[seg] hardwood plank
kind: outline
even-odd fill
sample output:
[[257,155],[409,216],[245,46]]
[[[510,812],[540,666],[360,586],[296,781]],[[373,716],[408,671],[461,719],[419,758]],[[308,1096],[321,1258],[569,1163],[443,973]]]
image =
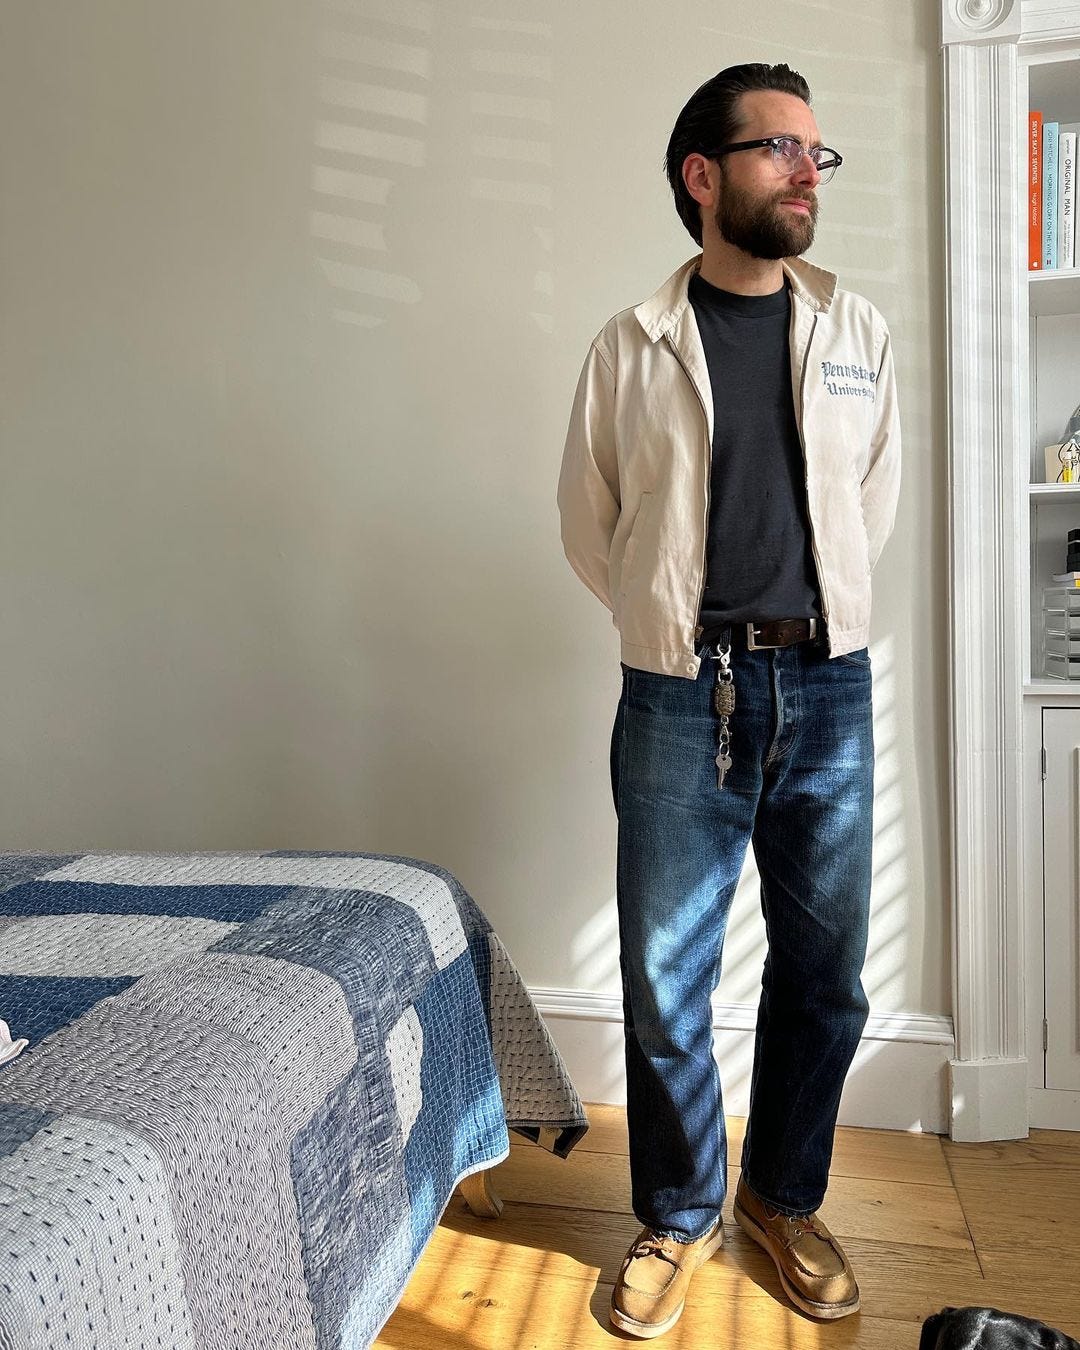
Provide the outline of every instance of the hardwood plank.
[[[583,1350],[626,1338],[610,1329],[607,1319],[612,1283],[602,1280],[569,1277],[539,1255],[530,1266],[483,1267],[461,1252],[450,1266],[439,1266],[425,1255],[397,1309],[375,1344],[385,1350],[442,1350],[449,1345],[462,1350],[494,1350],[527,1346],[539,1350]],[[824,1327],[798,1313],[779,1294],[774,1275],[758,1284],[733,1264],[715,1258],[697,1273],[684,1316],[663,1343],[697,1350],[706,1345],[742,1347],[848,1347],[852,1350],[911,1350],[918,1333],[911,1319],[891,1320],[865,1312]],[[759,1254],[770,1272],[772,1264]]]
[[614,1281],[626,1249],[641,1227],[632,1215],[612,1214],[594,1210],[565,1209],[506,1200],[500,1221],[483,1221],[472,1215],[457,1196],[447,1208],[423,1258],[446,1261],[467,1250],[471,1262],[488,1271],[506,1270],[512,1273],[538,1268],[541,1263],[568,1279],[589,1282],[601,1277]]
[[[918,1343],[919,1328],[910,1321],[892,1321],[864,1311],[834,1322],[822,1323],[798,1313],[785,1299],[782,1303],[769,1292],[745,1283],[731,1296],[712,1288],[710,1279],[700,1277],[712,1275],[712,1263],[696,1277],[682,1319],[663,1341],[690,1350],[719,1347],[735,1350],[892,1350],[914,1350]],[[605,1317],[610,1294],[606,1286],[598,1286],[607,1293],[603,1301],[596,1299]]]
[[[597,1278],[613,1283],[626,1250],[641,1227],[633,1216],[506,1201],[503,1218],[495,1224],[475,1218],[456,1197],[448,1208],[424,1258],[446,1264],[467,1250],[470,1268],[490,1272],[503,1269],[514,1275],[543,1266],[568,1279],[589,1282]],[[863,1291],[864,1307],[875,1315],[902,1320],[920,1319],[945,1304],[978,1301],[975,1292],[982,1284],[979,1264],[971,1248],[941,1248],[847,1238],[843,1240]],[[733,1223],[728,1206],[724,1249],[714,1258],[737,1283],[748,1277],[774,1297],[783,1298],[771,1259]]]
[[533,1146],[526,1148],[511,1148],[509,1157],[494,1169],[493,1186],[502,1199],[536,1204],[624,1213],[630,1213],[630,1182],[628,1158],[619,1154],[587,1153],[575,1149],[567,1159],[560,1159]]
[[1080,1131],[1053,1130],[1047,1129],[1032,1129],[1029,1137],[1035,1142],[1080,1150]]
[[[969,1247],[971,1241],[957,1197],[950,1187],[931,1185],[914,1186],[898,1182],[834,1176],[821,1214],[836,1236],[944,1247]],[[494,1185],[501,1198],[532,1204],[630,1213],[630,1181],[628,1160],[615,1154],[573,1154],[567,1159],[558,1159],[535,1148],[531,1150],[512,1149],[510,1157],[495,1170]],[[730,1167],[727,1212],[729,1216],[739,1169]]]
[[962,1306],[984,1302],[986,1286],[977,1257],[971,1248],[937,1248],[930,1246],[869,1241],[846,1237],[843,1244],[859,1283],[863,1311],[890,1319],[920,1322],[946,1305]]
[[821,1213],[824,1221],[838,1237],[912,1244],[917,1246],[971,1248],[971,1237],[958,1199],[952,1188],[933,1185],[909,1185],[899,1182],[838,1177],[832,1179]]
[[[569,1347],[598,1345],[597,1335],[613,1336],[604,1324],[611,1287],[631,1228],[616,1216],[579,1214],[508,1204],[503,1220],[486,1224],[466,1214],[449,1215],[424,1255],[421,1268],[435,1273],[421,1278],[419,1268],[400,1308],[378,1344],[419,1350],[444,1345],[481,1348],[510,1345]],[[916,1345],[916,1327],[943,1306],[990,1305],[1038,1318],[1074,1335],[1080,1321],[1071,1287],[1048,1295],[1031,1277],[1048,1274],[1045,1266],[1025,1271],[1023,1282],[981,1281],[973,1258],[962,1252],[849,1241],[847,1245],[862,1287],[863,1311],[858,1317],[820,1328],[791,1309],[781,1291],[771,1261],[736,1228],[720,1251],[695,1278],[689,1307],[670,1343],[691,1346],[701,1344],[884,1347]],[[501,1242],[486,1236],[504,1228],[517,1230]],[[540,1304],[559,1329],[532,1311]],[[712,1341],[719,1327],[733,1339]]]
[[[874,1130],[852,1127],[839,1127],[836,1132],[831,1172],[833,1176],[861,1177],[871,1179],[906,1181],[924,1184],[951,1185],[951,1180],[942,1150],[942,1142],[938,1135],[911,1132]],[[590,1121],[590,1130],[576,1147],[575,1152],[628,1154],[625,1107],[586,1103],[585,1109]],[[745,1129],[745,1118],[729,1116],[727,1122],[729,1162],[739,1162]],[[528,1149],[536,1146],[511,1135],[512,1146]]]
[[[589,1130],[576,1146],[574,1151],[620,1153],[624,1155],[628,1154],[628,1136],[625,1107],[594,1103],[584,1103],[585,1111],[589,1121]],[[527,1146],[527,1141],[521,1140],[521,1144]]]
[[[837,1127],[830,1176],[900,1181],[922,1184],[951,1185],[951,1178],[945,1161],[939,1136],[926,1133],[874,1130],[852,1127]],[[741,1152],[745,1122],[734,1117],[728,1121],[729,1161],[737,1164]]]
[[1009,1226],[1000,1235],[1002,1245],[979,1248],[979,1256],[987,1277],[987,1302],[991,1305],[1044,1321],[1076,1339],[1080,1339],[1080,1284],[1076,1255],[1063,1252],[1054,1253],[1050,1259],[1025,1247],[1020,1241],[1008,1246],[1004,1240],[1013,1236]]
[[896,1131],[877,1131],[842,1126],[836,1133],[831,1174],[882,1180],[900,1181],[916,1184],[951,1185],[951,1180],[942,1150],[940,1137],[934,1134]]
[[683,1317],[670,1334],[672,1343],[687,1350],[701,1350],[706,1347],[728,1347],[733,1350],[909,1350],[918,1345],[918,1329],[909,1322],[897,1322],[875,1317],[863,1311],[838,1321],[821,1323],[800,1314],[789,1305],[783,1305],[770,1298],[759,1299],[744,1294],[724,1305],[708,1300],[689,1300]]
[[1028,1140],[996,1141],[979,1144],[958,1143],[948,1140],[942,1140],[943,1153],[953,1177],[994,1173],[996,1177],[1006,1172],[1010,1179],[1029,1169],[1043,1169],[1051,1167],[1063,1174],[1080,1172],[1080,1150],[1032,1135]]
[[543,1269],[526,1276],[511,1277],[500,1271],[478,1273],[460,1264],[444,1269],[425,1260],[417,1268],[401,1302],[375,1342],[376,1347],[404,1350],[504,1350],[508,1347],[564,1347],[568,1350],[602,1345],[611,1339],[591,1305],[605,1318],[610,1291],[602,1286],[584,1286]]
[[1039,1251],[1059,1262],[1065,1253],[1072,1253],[1071,1267],[1074,1273],[1080,1263],[1075,1255],[1080,1247],[1080,1169],[1077,1151],[1027,1140],[979,1145],[948,1144],[945,1150],[955,1187],[977,1249],[1003,1249],[1012,1243],[1016,1252]]

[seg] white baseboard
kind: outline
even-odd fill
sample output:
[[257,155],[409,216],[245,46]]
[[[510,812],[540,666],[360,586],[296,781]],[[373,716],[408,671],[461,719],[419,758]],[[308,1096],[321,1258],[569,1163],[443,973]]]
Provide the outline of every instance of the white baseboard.
[[957,1142],[974,1142],[1025,1138],[1028,1132],[1028,1084],[1029,1068],[1027,1059],[989,1059],[950,1062],[950,1084],[952,1120],[951,1135]]
[[1080,1091],[1037,1089],[1029,1089],[1029,1121],[1031,1128],[1066,1130],[1080,1132]]
[[[840,1108],[840,1124],[947,1134],[949,1118],[949,1063],[955,1051],[951,1018],[918,1014],[871,1014],[847,1080]],[[534,988],[529,991],[565,1061],[570,1077],[583,1101],[619,1105],[626,1105],[621,999],[583,991]],[[721,1075],[725,1111],[735,1116],[747,1113],[756,1005],[714,1003],[714,1044]]]

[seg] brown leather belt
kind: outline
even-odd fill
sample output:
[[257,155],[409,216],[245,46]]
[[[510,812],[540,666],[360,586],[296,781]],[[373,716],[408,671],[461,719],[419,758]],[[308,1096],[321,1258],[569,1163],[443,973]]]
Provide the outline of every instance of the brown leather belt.
[[732,623],[721,628],[711,628],[703,640],[703,629],[697,629],[696,638],[705,644],[698,649],[712,651],[732,644],[751,650],[786,646],[806,641],[812,641],[824,645],[827,640],[823,621],[815,617],[785,619],[752,623],[744,622]]
[[[803,618],[799,619],[784,619],[760,623],[745,623],[747,649],[751,650],[786,646],[815,638],[818,634],[818,620],[814,618]],[[744,628],[744,624],[732,627]]]

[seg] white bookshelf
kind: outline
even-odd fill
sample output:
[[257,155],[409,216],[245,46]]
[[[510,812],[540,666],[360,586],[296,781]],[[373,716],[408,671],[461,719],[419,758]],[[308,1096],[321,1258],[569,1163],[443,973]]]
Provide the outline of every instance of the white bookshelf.
[[[1029,508],[1027,515],[1028,557],[1027,659],[1023,670],[1025,691],[1069,689],[1071,682],[1047,676],[1043,665],[1042,592],[1056,574],[1066,571],[1067,534],[1070,528],[1080,528],[1080,486],[1046,483],[1044,446],[1062,441],[1069,417],[1080,401],[1080,269],[1027,271],[1026,211],[1020,263],[1026,278],[1028,368],[1030,375],[1022,401],[1026,405],[1030,452],[1021,470],[1026,480]],[[1023,110],[1039,108],[1045,121],[1080,122],[1080,58],[1073,47],[1020,52],[1017,85]],[[1026,132],[1025,137],[1022,165],[1026,170],[1027,155]]]
[[[1080,973],[1066,953],[1075,951],[1080,930],[1080,894],[1076,882],[1080,838],[1075,797],[1080,763],[1080,682],[1047,676],[1043,654],[1043,588],[1067,568],[1067,531],[1080,527],[1080,486],[1046,482],[1045,446],[1063,441],[1070,416],[1080,402],[1080,269],[1027,272],[1027,231],[1023,232],[1022,264],[1026,273],[1028,381],[1022,390],[1021,413],[1027,425],[1030,454],[1020,459],[1027,486],[1027,645],[1023,689],[1022,738],[1026,749],[1021,794],[1026,805],[1020,843],[1024,864],[1024,902],[1029,948],[1024,978],[1032,1123],[1080,1127],[1080,1108],[1075,1090],[1080,1080],[1080,1040],[1075,1005],[1080,997]],[[1080,123],[1080,36],[1076,31],[1059,43],[1019,49],[1017,88],[1022,109],[1040,109],[1045,120]],[[1075,27],[1080,21],[1076,5],[1065,16]]]
[[1057,502],[1080,503],[1080,483],[1068,484],[1029,483],[1027,489],[1029,497],[1034,504],[1051,504]]
[[1044,702],[1048,706],[1063,703],[1070,705],[1080,701],[1080,681],[1071,682],[1058,679],[1036,679],[1024,684],[1022,691],[1024,698]]
[[1028,272],[1030,315],[1034,317],[1075,314],[1080,306],[1077,298],[1080,293],[1080,269],[1067,269],[1032,272]]
[[[1028,111],[1038,109],[1047,121],[1080,122],[1080,0],[942,0],[946,113],[946,223],[950,427],[951,707],[955,849],[953,870],[955,1059],[950,1067],[952,1134],[963,1139],[1020,1137],[1033,1125],[1080,1129],[1079,1030],[1080,978],[1068,953],[1076,950],[1080,832],[1069,865],[1043,857],[1043,836],[1063,839],[1080,813],[1080,772],[1074,786],[1044,778],[1044,746],[1060,773],[1061,749],[1074,745],[1080,771],[1080,682],[1046,677],[1042,668],[1042,588],[1066,568],[1067,531],[1080,526],[1080,485],[1046,483],[1044,446],[1059,442],[1080,396],[1080,269],[1028,272]],[[1049,1020],[1051,1051],[1044,1051],[1044,1018]]]

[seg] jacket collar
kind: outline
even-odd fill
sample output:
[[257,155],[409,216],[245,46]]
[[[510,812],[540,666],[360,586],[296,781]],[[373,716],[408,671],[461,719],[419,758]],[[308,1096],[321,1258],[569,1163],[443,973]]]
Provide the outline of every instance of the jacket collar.
[[[634,314],[652,341],[656,341],[676,327],[688,303],[688,288],[690,277],[699,270],[703,254],[698,254],[684,264],[648,299],[634,309]],[[783,259],[782,266],[796,296],[815,310],[828,312],[837,288],[837,276],[799,258]]]

